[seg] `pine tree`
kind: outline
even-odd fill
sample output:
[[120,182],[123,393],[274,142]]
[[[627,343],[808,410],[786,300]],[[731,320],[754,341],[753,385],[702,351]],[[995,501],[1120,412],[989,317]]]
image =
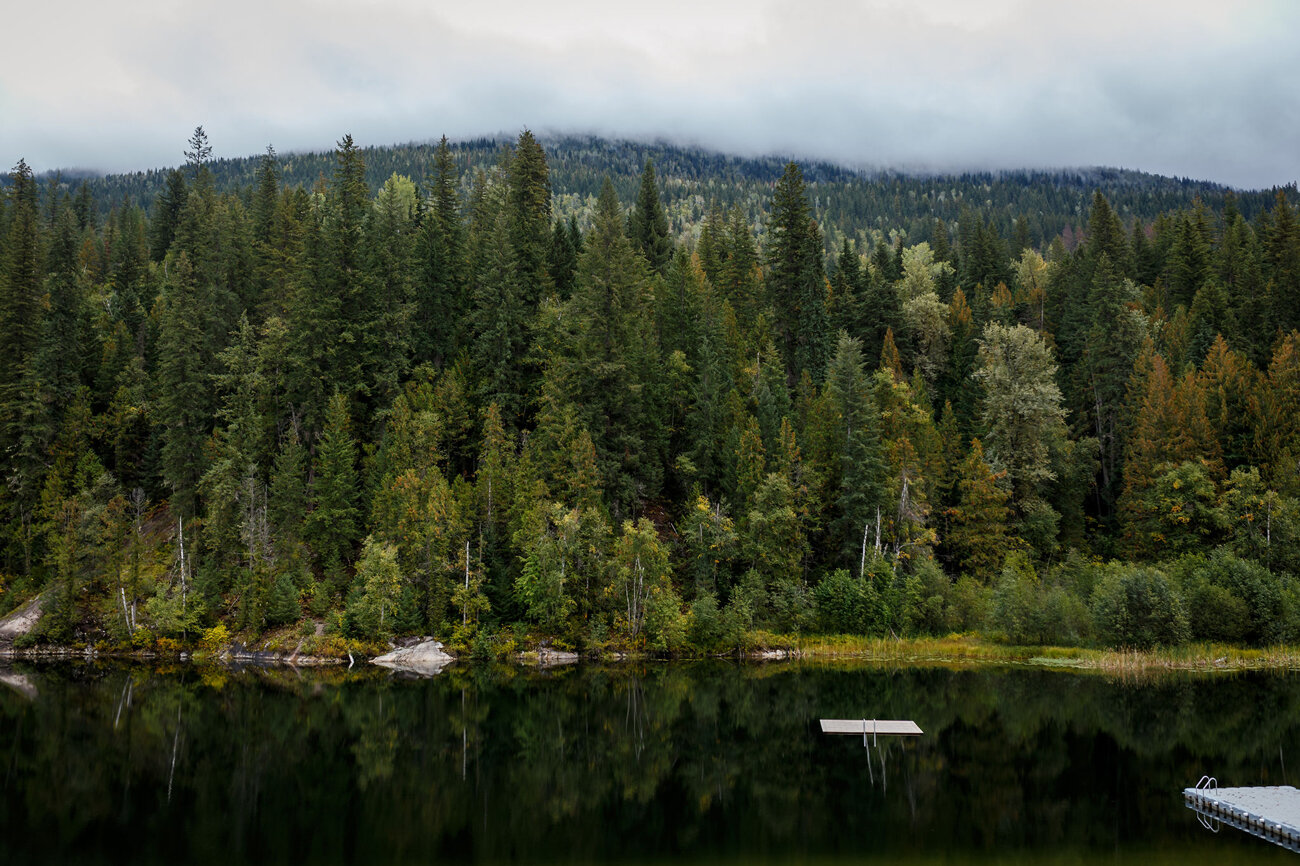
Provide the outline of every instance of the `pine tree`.
[[768,295],[776,315],[774,324],[784,343],[783,354],[791,366],[791,377],[796,380],[805,369],[816,383],[822,380],[830,354],[826,300],[826,287],[822,257],[820,231],[811,217],[802,173],[797,164],[788,163],[773,195],[768,231],[767,272]]
[[533,310],[552,287],[546,264],[551,224],[551,187],[545,153],[530,130],[525,129],[519,136],[509,168],[510,188],[508,226],[516,278],[519,286],[519,297],[526,310]]
[[635,207],[629,216],[629,234],[637,250],[644,256],[652,271],[663,277],[672,258],[672,241],[670,237],[668,224],[656,185],[653,159],[646,159]]
[[300,561],[300,546],[302,542],[304,522],[307,512],[307,482],[308,454],[300,439],[297,423],[293,422],[283,438],[273,466],[268,493],[268,513],[278,558],[287,562]]
[[341,586],[341,568],[351,559],[361,526],[361,515],[357,504],[358,478],[356,463],[356,444],[352,435],[347,398],[341,393],[336,391],[329,401],[323,431],[317,448],[315,477],[311,492],[311,509],[304,521],[304,538],[310,545],[325,573],[337,586]]
[[1130,251],[1124,233],[1123,226],[1103,194],[1098,189],[1094,193],[1089,219],[1086,252],[1087,259],[1094,263],[1099,262],[1104,255],[1118,274],[1119,279],[1129,274]]
[[875,543],[867,540],[870,526],[878,529],[885,498],[884,480],[886,469],[880,438],[880,423],[878,409],[870,396],[861,343],[841,331],[835,357],[828,370],[826,387],[839,420],[840,483],[836,498],[837,515],[834,531],[841,554],[839,559],[843,565],[855,565],[862,571],[867,548]]
[[165,187],[155,199],[150,221],[150,249],[154,260],[160,262],[164,259],[171,246],[179,220],[180,213],[189,197],[184,174],[178,169],[173,169],[168,173]]
[[1106,510],[1111,513],[1121,490],[1124,443],[1124,400],[1129,378],[1145,335],[1139,322],[1130,312],[1129,306],[1136,301],[1134,285],[1120,277],[1113,267],[1107,253],[1102,253],[1095,268],[1091,296],[1092,305],[1083,362],[1078,369],[1086,379],[1080,398],[1076,403],[1080,433],[1095,436],[1100,446],[1100,468],[1099,491]]
[[1277,326],[1287,332],[1300,326],[1300,222],[1288,201],[1285,189],[1279,189],[1276,194],[1275,204],[1271,214],[1271,229],[1268,233],[1265,248],[1268,274],[1272,284],[1273,306]]
[[204,447],[212,422],[210,349],[204,327],[205,306],[190,259],[185,252],[170,255],[159,303],[156,385],[157,416],[162,426],[160,466],[163,481],[171,489],[171,508],[180,518],[189,519],[198,515],[197,486],[207,469]]
[[576,221],[574,234],[570,232],[569,224],[557,218],[552,232],[547,257],[547,267],[553,281],[557,296],[561,300],[566,300],[572,295],[579,259],[578,249],[574,242],[576,231]]
[[833,300],[833,313],[831,317],[831,325],[837,332],[842,330],[852,335],[858,335],[861,330],[862,309],[863,305],[861,295],[862,281],[860,260],[846,236],[843,241],[836,262],[835,273],[832,280]]
[[946,517],[949,529],[943,541],[945,550],[956,568],[986,583],[996,574],[1013,543],[1006,530],[1010,511],[1007,505],[1009,491],[1000,485],[1003,475],[994,471],[985,460],[980,439],[974,439],[966,457],[956,469],[957,502]]
[[1167,262],[1167,282],[1172,303],[1190,306],[1195,295],[1209,274],[1211,262],[1210,241],[1204,210],[1198,201],[1196,210],[1191,214],[1185,214],[1181,222]]
[[465,341],[464,321],[469,309],[466,236],[460,212],[461,204],[457,190],[458,170],[446,138],[442,136],[435,154],[436,179],[432,195],[424,207],[417,245],[418,272],[415,289],[413,364],[430,361],[440,368],[453,357]]
[[477,394],[481,405],[496,404],[508,429],[517,429],[523,420],[527,404],[525,360],[528,341],[527,312],[521,298],[522,290],[515,271],[509,238],[508,214],[504,197],[505,187],[480,175],[475,191],[471,245],[474,264],[470,319],[471,335],[470,356],[477,380]]
[[702,270],[712,284],[721,287],[723,283],[723,269],[727,254],[727,224],[723,211],[716,201],[712,200],[701,224],[699,239],[696,245],[696,253],[699,257]]
[[617,509],[631,510],[645,497],[654,495],[662,482],[661,462],[665,431],[659,426],[661,390],[658,352],[654,335],[653,297],[643,259],[639,258],[624,232],[622,213],[612,184],[607,178],[597,204],[595,223],[586,242],[569,316],[577,329],[565,358],[572,372],[564,374],[573,389],[571,399],[594,442],[605,487]]
[[195,173],[201,170],[210,158],[212,150],[205,130],[200,124],[195,129],[187,143],[187,148],[184,153],[187,163]]
[[418,194],[414,183],[407,177],[394,173],[380,189],[368,214],[365,235],[368,290],[374,293],[372,336],[368,350],[372,393],[375,405],[384,407],[392,400],[410,369],[414,336],[412,326],[416,305],[414,271],[418,208]]
[[40,309],[45,258],[44,240],[38,210],[36,184],[30,167],[21,159],[11,174],[12,186],[9,193],[8,233],[1,253],[3,269],[0,273],[0,361],[0,397],[8,404],[16,398],[14,391],[38,343],[40,334]]

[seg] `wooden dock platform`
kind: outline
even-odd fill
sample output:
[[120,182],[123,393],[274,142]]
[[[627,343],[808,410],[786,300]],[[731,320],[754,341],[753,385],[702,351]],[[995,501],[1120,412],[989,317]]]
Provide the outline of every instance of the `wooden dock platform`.
[[1224,788],[1200,786],[1183,790],[1186,805],[1205,818],[1218,821],[1294,851],[1300,852],[1300,791],[1291,786],[1269,786]]
[[820,722],[822,732],[828,734],[873,735],[883,736],[890,735],[916,736],[924,733],[914,721],[906,720],[875,720],[869,719],[847,720],[823,719]]

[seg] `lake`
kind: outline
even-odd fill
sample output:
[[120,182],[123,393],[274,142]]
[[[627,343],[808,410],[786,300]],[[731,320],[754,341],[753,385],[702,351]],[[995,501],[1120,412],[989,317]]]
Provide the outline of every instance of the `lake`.
[[[1208,772],[1225,785],[1296,784],[1300,776],[1300,674],[1170,675],[1134,681],[1030,667],[890,668],[834,663],[736,663],[718,662],[534,668],[454,665],[432,679],[413,679],[366,666],[350,671],[56,663],[0,667],[0,863],[762,863],[1205,864],[1295,862],[1296,855],[1230,828],[1211,834],[1184,805],[1180,791]],[[818,718],[914,719],[926,733],[917,739],[882,738],[870,749],[858,737],[821,735]]]

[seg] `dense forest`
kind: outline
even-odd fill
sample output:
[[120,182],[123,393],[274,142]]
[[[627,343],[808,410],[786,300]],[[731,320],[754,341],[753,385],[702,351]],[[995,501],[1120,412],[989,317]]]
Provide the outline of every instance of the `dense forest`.
[[552,154],[527,130],[514,142],[361,151],[347,135],[332,154],[215,161],[200,127],[177,170],[68,182],[15,166],[0,205],[0,439],[3,463],[0,611],[43,591],[46,611],[34,641],[146,646],[215,630],[250,636],[295,625],[364,639],[426,633],[477,651],[541,637],[572,648],[704,652],[764,641],[763,633],[904,634],[981,630],[1015,641],[1145,646],[1203,639],[1261,645],[1300,636],[1300,232],[1292,187],[1259,194],[1121,172],[919,178],[719,157],[677,149],[569,139]]

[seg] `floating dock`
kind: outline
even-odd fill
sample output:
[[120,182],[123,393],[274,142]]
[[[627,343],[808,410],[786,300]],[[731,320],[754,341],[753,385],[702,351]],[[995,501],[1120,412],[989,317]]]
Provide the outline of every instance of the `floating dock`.
[[875,720],[871,719],[849,720],[821,719],[820,723],[822,732],[828,734],[873,735],[902,735],[907,736],[922,735],[922,731],[914,721],[906,720]]
[[1214,780],[1203,778],[1197,786],[1184,789],[1183,793],[1187,806],[1197,812],[1205,826],[1213,830],[1217,829],[1209,822],[1215,821],[1234,827],[1293,851],[1300,852],[1300,791],[1291,786],[1275,786],[1219,788]]

